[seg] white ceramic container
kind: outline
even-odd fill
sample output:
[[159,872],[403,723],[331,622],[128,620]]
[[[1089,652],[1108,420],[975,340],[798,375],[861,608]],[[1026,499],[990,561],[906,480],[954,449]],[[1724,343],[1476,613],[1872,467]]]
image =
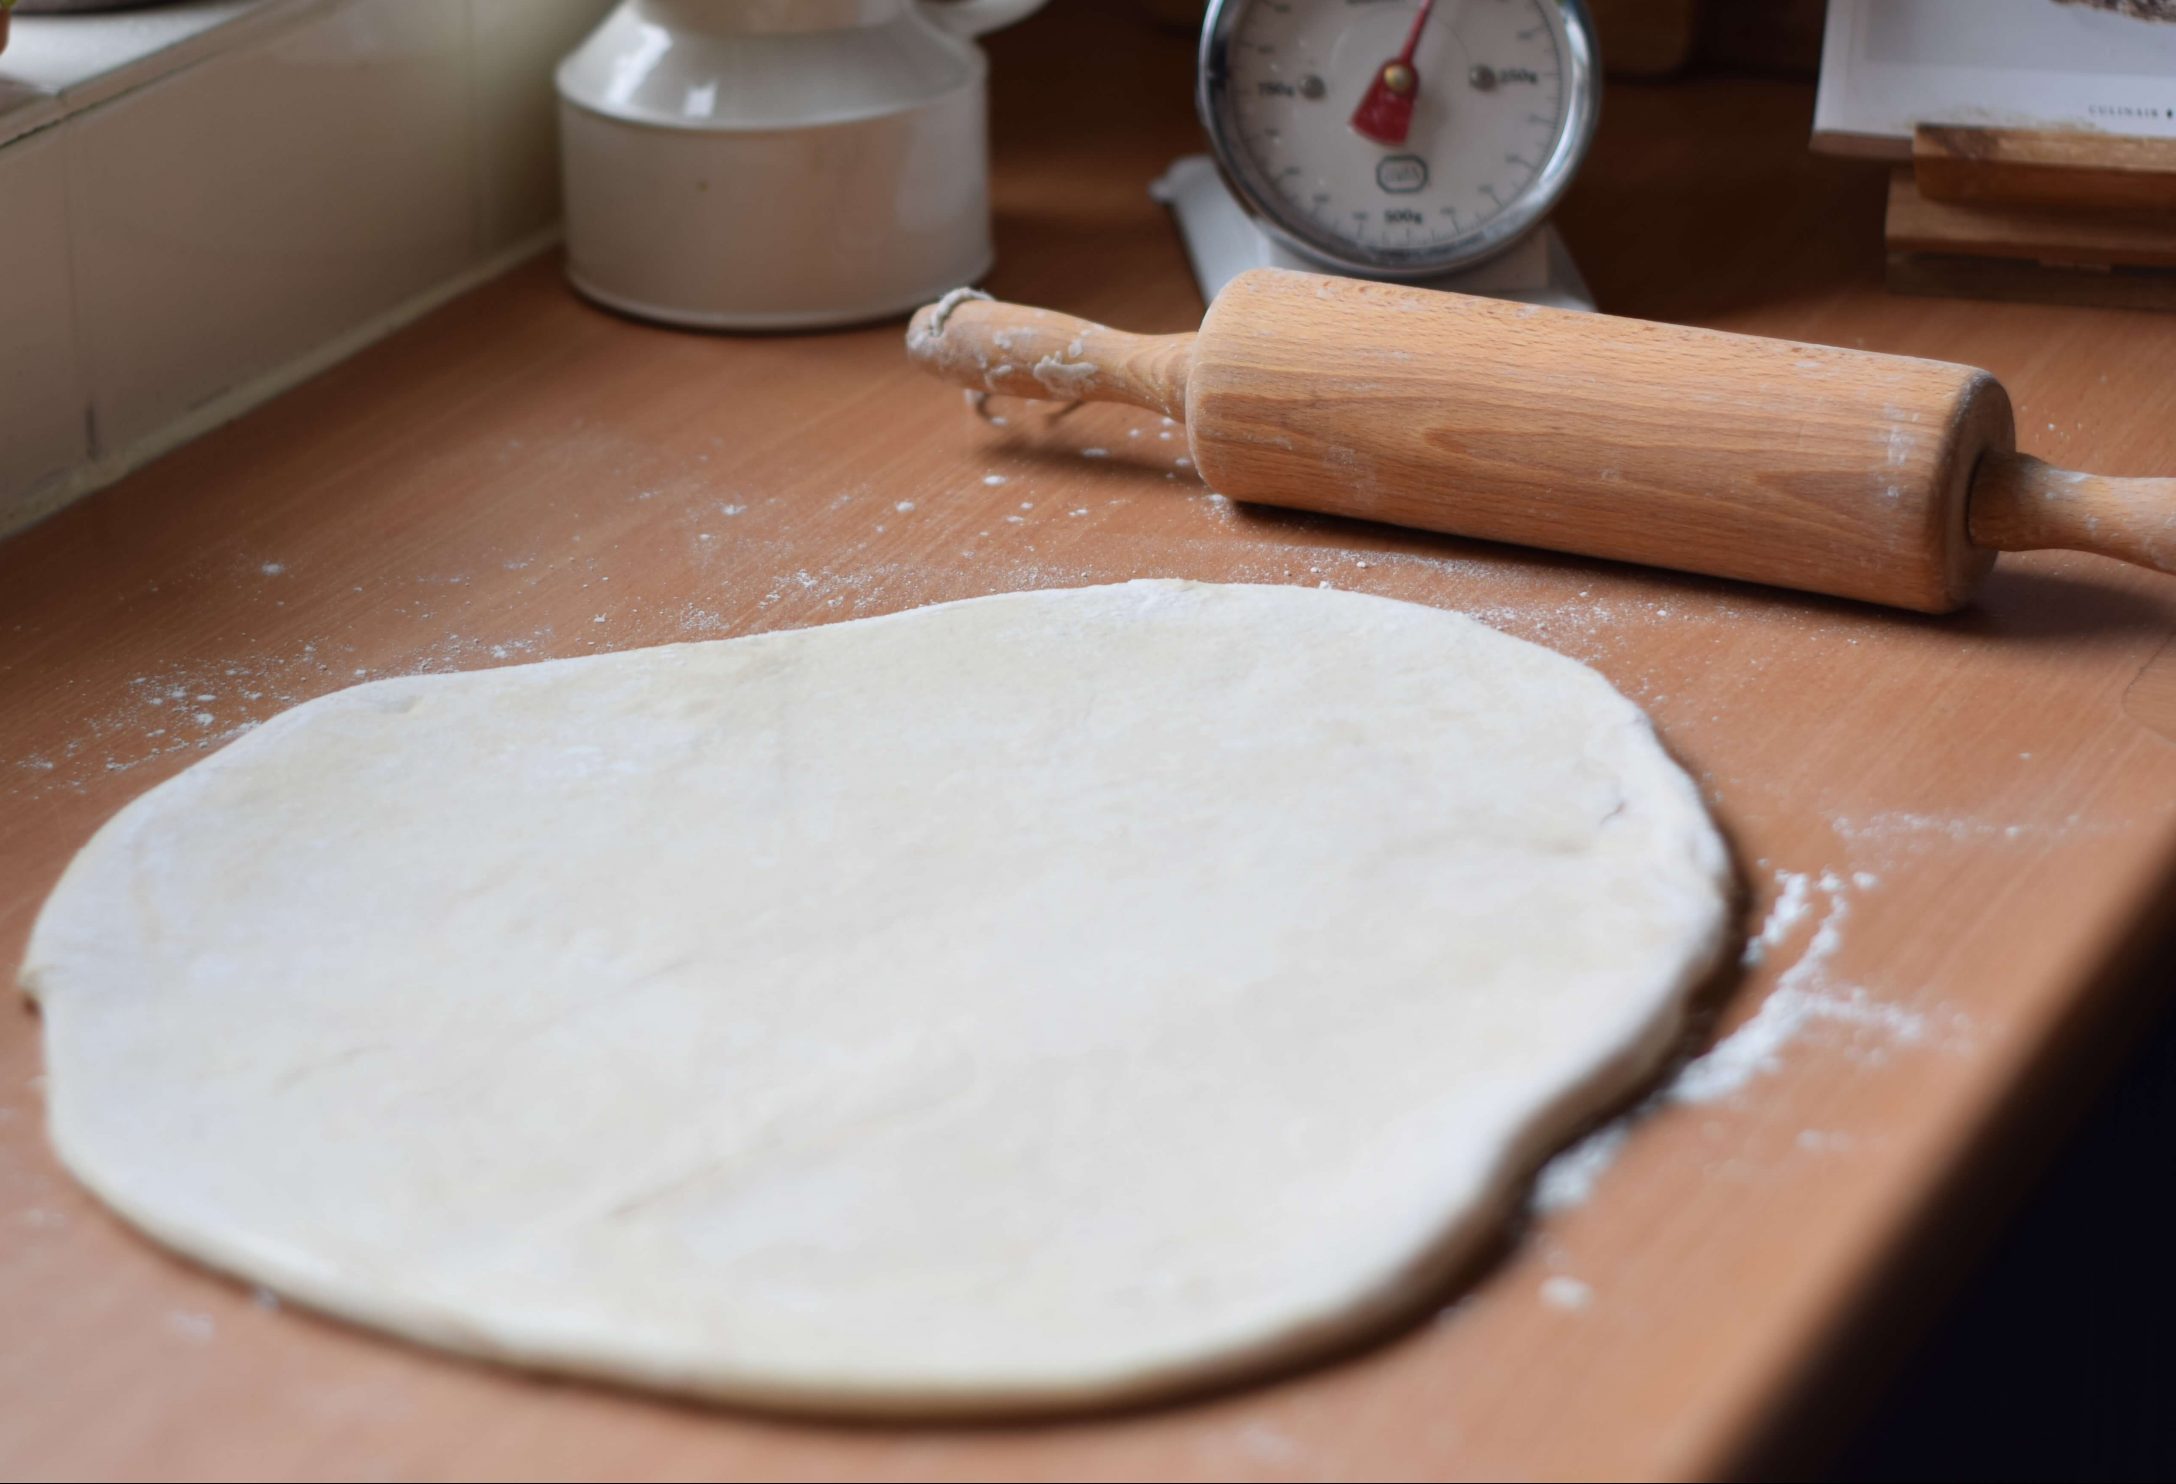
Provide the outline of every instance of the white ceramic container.
[[601,303],[642,317],[706,328],[761,330],[815,328],[894,316],[984,274],[992,262],[987,179],[986,59],[971,37],[1029,15],[1045,0],[625,0],[558,69],[569,271],[576,288]]

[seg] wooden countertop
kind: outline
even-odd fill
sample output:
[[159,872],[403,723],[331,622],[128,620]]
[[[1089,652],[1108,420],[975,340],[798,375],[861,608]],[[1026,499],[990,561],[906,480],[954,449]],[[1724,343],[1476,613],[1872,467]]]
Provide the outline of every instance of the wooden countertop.
[[[2083,556],[2007,560],[1977,609],[1947,621],[1334,521],[1239,511],[1201,491],[1153,416],[1012,406],[994,427],[904,366],[897,326],[820,337],[725,339],[655,330],[586,308],[539,262],[0,547],[0,960],[11,960],[69,854],[118,806],[255,720],[364,676],[480,666],[824,622],[1000,590],[1161,576],[1337,585],[1465,610],[1593,664],[1646,707],[1707,790],[1748,878],[1748,930],[1775,929],[1700,1039],[1725,1046],[1628,1127],[1551,1177],[1555,1197],[1489,1275],[1439,1314],[1356,1356],[1191,1406],[1031,1428],[832,1428],[686,1406],[470,1365],[268,1305],[138,1239],[66,1181],[42,1141],[35,1014],[0,1016],[0,1470],[61,1474],[1162,1477],[1717,1475],[1774,1441],[1945,1255],[1988,1190],[2148,991],[2114,972],[2166,902],[2176,833],[2176,583]],[[1561,223],[1611,311],[1980,363],[2009,383],[2027,451],[2105,473],[2176,472],[2176,320],[2115,312],[1890,297],[1880,288],[1882,171],[1806,156],[1810,89],[1766,82],[1615,88],[1594,158]],[[1172,230],[1142,192],[1171,156],[1195,148],[1186,41],[1148,31],[1132,7],[1064,4],[996,42],[1000,293],[1151,331],[1191,327],[1201,310]]]

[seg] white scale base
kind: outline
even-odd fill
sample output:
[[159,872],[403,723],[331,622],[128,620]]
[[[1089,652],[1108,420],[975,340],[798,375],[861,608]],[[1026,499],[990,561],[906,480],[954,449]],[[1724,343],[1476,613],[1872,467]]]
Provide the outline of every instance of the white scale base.
[[[1268,266],[1323,272],[1339,272],[1294,252],[1265,233],[1233,197],[1209,155],[1180,157],[1149,190],[1152,197],[1172,210],[1205,302],[1213,300],[1226,283],[1247,269]],[[1473,268],[1418,281],[1421,287],[1592,312],[1597,306],[1555,227],[1546,223],[1500,256]]]

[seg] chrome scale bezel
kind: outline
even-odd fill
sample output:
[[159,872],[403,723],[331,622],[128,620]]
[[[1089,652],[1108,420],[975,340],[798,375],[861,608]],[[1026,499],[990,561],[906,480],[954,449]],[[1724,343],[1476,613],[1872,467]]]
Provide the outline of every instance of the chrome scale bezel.
[[[1276,239],[1302,256],[1355,276],[1392,279],[1429,278],[1477,265],[1509,249],[1539,225],[1566,192],[1590,146],[1599,114],[1600,76],[1593,28],[1583,0],[1554,0],[1564,28],[1570,109],[1548,160],[1515,203],[1468,236],[1442,248],[1359,255],[1350,243],[1324,236],[1310,223],[1290,221],[1281,213],[1285,204],[1259,180],[1237,142],[1231,115],[1229,41],[1252,0],[1211,0],[1201,36],[1197,73],[1197,109],[1226,182],[1249,215]],[[1337,0],[1297,0],[1301,3],[1333,3]]]

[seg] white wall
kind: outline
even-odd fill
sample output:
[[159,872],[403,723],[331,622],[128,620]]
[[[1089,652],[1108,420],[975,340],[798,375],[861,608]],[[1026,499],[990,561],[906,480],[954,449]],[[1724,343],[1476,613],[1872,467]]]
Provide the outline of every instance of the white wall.
[[17,18],[15,41],[0,63],[0,271],[0,533],[29,522],[350,352],[449,294],[548,244],[557,227],[558,180],[552,67],[607,10],[607,0],[200,0],[113,21]]

